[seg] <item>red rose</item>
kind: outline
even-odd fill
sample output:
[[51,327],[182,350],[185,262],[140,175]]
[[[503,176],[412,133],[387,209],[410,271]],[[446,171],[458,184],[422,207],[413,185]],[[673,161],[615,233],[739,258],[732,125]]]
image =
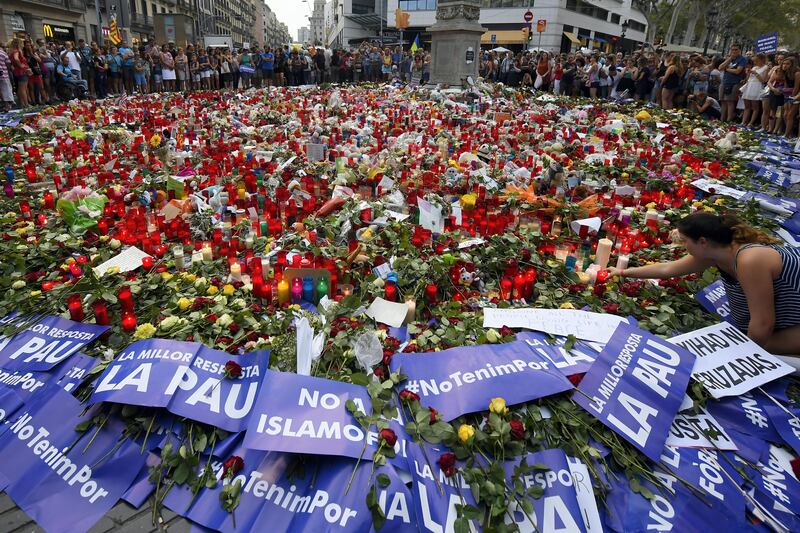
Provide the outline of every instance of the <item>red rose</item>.
[[388,447],[394,447],[397,440],[397,436],[393,430],[389,428],[385,428],[380,431],[379,435],[381,440],[385,442]]
[[612,314],[616,314],[617,313],[619,309],[619,305],[615,303],[608,303],[604,305],[603,306],[603,310],[608,313]]
[[595,296],[601,297],[605,294],[606,290],[606,285],[604,284],[596,284],[594,287],[593,292]]
[[439,415],[437,410],[433,407],[429,407],[430,415],[430,422],[429,422],[431,425],[436,423],[438,420]]
[[515,334],[513,329],[504,325],[505,326],[502,326],[499,333],[504,337],[507,336],[512,336]]
[[385,373],[384,369],[382,367],[378,367],[373,370],[373,374],[380,380],[383,380]]
[[229,378],[239,378],[242,374],[242,366],[235,361],[229,360],[225,365],[224,370],[225,376]]
[[417,401],[421,400],[420,399],[419,395],[407,389],[403,389],[399,394],[400,399],[405,402]]
[[391,362],[391,360],[394,354],[394,351],[390,349],[384,349],[383,352],[383,360],[382,360],[384,365],[389,366]]
[[456,458],[454,454],[450,452],[446,452],[442,454],[437,462],[441,470],[448,478],[453,476],[456,472],[455,463]]
[[800,478],[800,458],[795,458],[790,461],[790,462],[793,472],[796,478]]
[[244,468],[244,462],[242,458],[238,456],[230,456],[223,464],[223,478],[231,477]]
[[218,319],[218,316],[212,312],[205,317],[209,322],[215,323]]
[[511,427],[511,433],[512,437],[516,440],[520,440],[524,439],[525,435],[525,425],[521,420],[517,419],[513,419],[509,422]]

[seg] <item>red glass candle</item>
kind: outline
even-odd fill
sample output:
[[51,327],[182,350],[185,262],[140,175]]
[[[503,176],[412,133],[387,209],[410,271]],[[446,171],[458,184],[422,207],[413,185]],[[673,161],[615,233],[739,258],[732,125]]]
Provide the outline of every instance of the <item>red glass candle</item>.
[[106,301],[102,300],[97,300],[93,303],[92,307],[95,318],[95,323],[99,325],[109,325],[109,320]]
[[71,294],[67,299],[67,305],[70,315],[70,319],[74,321],[78,322],[82,321],[84,317],[84,313],[81,300],[81,296],[78,294]]
[[510,300],[512,296],[513,285],[513,281],[509,276],[505,276],[501,279],[500,288],[500,296],[502,300]]
[[43,196],[44,203],[44,207],[45,209],[49,209],[51,210],[55,208],[54,196],[53,196],[52,192],[48,191],[46,191]]
[[132,312],[123,312],[121,320],[121,325],[124,331],[130,333],[136,330],[137,324],[136,315]]
[[397,288],[394,282],[388,282],[385,284],[384,291],[385,293],[384,298],[389,301],[393,302],[397,302]]
[[121,307],[124,312],[133,312],[134,306],[133,297],[129,286],[125,286],[121,287],[118,293],[118,299]]
[[426,298],[429,304],[435,304],[437,301],[438,289],[437,285],[433,283],[426,284],[425,292]]
[[148,270],[152,269],[153,265],[153,258],[150,256],[146,256],[142,258],[142,267],[147,270]]
[[519,300],[525,297],[526,277],[522,272],[518,272],[514,278],[513,285],[513,299]]

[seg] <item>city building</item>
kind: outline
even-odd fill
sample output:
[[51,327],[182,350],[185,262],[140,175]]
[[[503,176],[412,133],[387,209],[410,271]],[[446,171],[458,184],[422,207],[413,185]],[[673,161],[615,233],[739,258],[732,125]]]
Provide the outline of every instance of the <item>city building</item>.
[[[609,51],[617,49],[630,50],[645,41],[647,26],[645,16],[631,4],[633,0],[517,0],[482,0],[480,24],[487,29],[480,42],[487,48],[502,46],[514,51],[530,48],[540,48],[553,52],[566,52],[584,47]],[[403,40],[406,44],[418,34],[423,45],[430,43],[430,35],[426,30],[435,23],[437,0],[329,0],[325,13],[326,39],[328,46],[347,48],[357,46],[361,41],[382,39],[387,43],[397,43],[400,36],[395,26],[395,10],[399,8],[409,13],[409,27],[405,31]],[[531,40],[527,39],[523,31],[526,25],[525,12],[532,11]]]
[[[15,37],[20,37],[28,34],[34,39],[47,37],[48,39],[62,41],[74,41],[78,39],[92,39],[90,21],[87,17],[89,9],[94,13],[94,2],[90,0],[50,0],[46,2],[37,0],[1,0],[0,5],[0,39],[4,42]],[[96,22],[96,16],[92,19]]]
[[[313,0],[313,9],[309,18],[310,26],[310,38],[311,44],[318,45],[325,43],[325,14],[326,0]],[[307,2],[312,0],[304,0]]]
[[[392,27],[387,26],[387,14],[391,7],[391,0],[329,0],[325,18],[326,28],[325,35],[327,47],[348,48],[354,47],[366,40],[380,39],[381,34],[386,42],[398,42],[399,33]],[[391,14],[393,20],[395,15]]]
[[277,16],[263,0],[254,0],[257,2],[256,17],[256,23],[254,33],[255,44],[259,46],[267,46],[273,48],[282,47],[291,41],[287,25],[278,20]]
[[305,27],[298,28],[297,35],[297,42],[305,44],[306,43],[310,43],[311,39],[311,32],[309,27],[305,26]]

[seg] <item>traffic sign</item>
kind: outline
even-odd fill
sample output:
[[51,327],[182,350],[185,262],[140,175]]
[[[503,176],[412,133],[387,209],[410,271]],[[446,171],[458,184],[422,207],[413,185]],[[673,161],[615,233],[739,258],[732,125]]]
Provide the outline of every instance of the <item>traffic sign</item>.
[[525,12],[524,17],[524,21],[529,23],[534,19],[533,12],[529,10]]
[[537,32],[541,33],[545,31],[547,23],[547,21],[543,19],[539,19],[538,21],[537,19]]

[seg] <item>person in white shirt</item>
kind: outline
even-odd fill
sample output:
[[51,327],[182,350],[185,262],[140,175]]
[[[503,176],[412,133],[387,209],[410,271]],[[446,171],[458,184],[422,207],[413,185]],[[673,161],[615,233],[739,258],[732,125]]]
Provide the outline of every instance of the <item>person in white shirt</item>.
[[74,49],[72,42],[67,41],[65,45],[65,50],[61,52],[60,56],[61,58],[66,57],[68,61],[68,66],[73,72],[77,79],[81,79],[81,66],[80,55],[77,50]]

